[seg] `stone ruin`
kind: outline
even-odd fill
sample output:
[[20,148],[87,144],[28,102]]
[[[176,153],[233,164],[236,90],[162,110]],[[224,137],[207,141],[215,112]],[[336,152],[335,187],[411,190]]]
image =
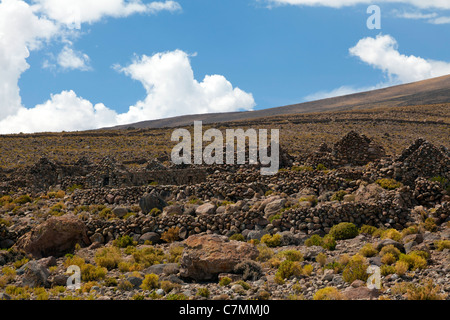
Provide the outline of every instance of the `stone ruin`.
[[394,160],[394,167],[397,169],[395,174],[397,179],[402,182],[409,185],[413,184],[418,177],[426,178],[441,177],[450,180],[450,152],[444,147],[438,148],[429,142],[419,137],[411,146],[404,150],[402,154],[398,158]]
[[340,140],[336,142],[331,149],[326,143],[322,143],[317,151],[312,154],[307,160],[308,163],[314,166],[321,164],[328,168],[336,168],[346,166],[362,166],[366,164],[380,159],[386,156],[384,148],[376,143],[371,139],[364,135],[360,135],[354,131],[351,131]]
[[174,185],[188,185],[200,183],[206,180],[206,170],[201,168],[167,168],[156,159],[149,161],[145,168],[132,170],[112,158],[106,157],[98,163],[93,163],[84,157],[72,164],[64,164],[52,161],[46,158],[41,158],[38,162],[31,166],[12,170],[8,175],[3,174],[2,184],[0,186],[0,193],[5,193],[20,188],[28,188],[34,191],[44,191],[49,189],[49,187],[59,186],[65,189],[77,185],[87,189],[98,188],[119,188],[137,186],[142,186],[151,184]]

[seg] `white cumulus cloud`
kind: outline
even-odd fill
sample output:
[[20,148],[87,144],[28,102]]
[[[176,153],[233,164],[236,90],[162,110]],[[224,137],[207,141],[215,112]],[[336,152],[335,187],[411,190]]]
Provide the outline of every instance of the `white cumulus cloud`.
[[57,62],[59,66],[65,70],[77,70],[86,71],[92,69],[89,65],[90,59],[88,55],[78,51],[76,51],[72,48],[66,45],[59,54],[57,58]]
[[144,3],[140,0],[132,0],[128,1],[122,0],[39,0],[33,0],[35,10],[46,14],[49,18],[64,24],[70,25],[80,23],[94,23],[105,17],[115,17],[113,18],[127,17],[134,14],[154,14],[161,11],[169,11],[173,12],[182,10],[180,4],[174,1],[156,1],[148,3]]
[[71,90],[61,92],[60,94],[52,95],[48,101],[42,104],[29,109],[22,107],[14,114],[0,121],[0,133],[20,133],[18,132],[28,133],[48,131],[50,132],[69,131],[84,130],[113,125],[116,123],[116,112],[107,108],[102,103],[94,105],[89,101],[79,97]]
[[141,83],[147,92],[146,98],[132,106],[127,113],[119,115],[119,123],[128,123],[151,119],[156,119],[180,115],[245,110],[250,110],[256,105],[252,95],[232,86],[230,82],[222,75],[206,75],[202,82],[198,82],[194,77],[188,54],[180,50],[158,53],[152,56],[143,56],[135,59],[133,63],[126,67],[115,67],[120,71]]
[[370,86],[363,87],[351,86],[345,86],[329,91],[323,91],[312,94],[304,98],[306,101],[316,100],[344,95],[354,93],[378,89],[394,85],[414,82],[450,74],[450,62],[440,61],[424,58],[412,55],[406,55],[399,52],[397,40],[389,35],[379,35],[375,38],[369,37],[361,39],[355,46],[349,49],[350,54],[358,58],[363,62],[383,72],[387,79],[386,81]]

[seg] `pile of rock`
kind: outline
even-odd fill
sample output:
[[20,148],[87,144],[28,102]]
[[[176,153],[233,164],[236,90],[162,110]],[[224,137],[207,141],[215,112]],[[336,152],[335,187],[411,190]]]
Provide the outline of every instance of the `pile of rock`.
[[384,148],[376,143],[371,139],[354,131],[351,131],[340,140],[336,142],[332,148],[329,148],[326,144],[322,144],[319,148],[319,150],[314,153],[308,158],[307,162],[315,166],[322,164],[329,168],[333,168],[345,166],[361,166],[380,159],[386,156]]

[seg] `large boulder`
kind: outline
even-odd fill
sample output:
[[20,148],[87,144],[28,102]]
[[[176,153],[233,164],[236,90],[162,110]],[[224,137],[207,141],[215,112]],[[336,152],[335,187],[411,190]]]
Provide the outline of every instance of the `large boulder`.
[[244,260],[255,259],[258,255],[258,250],[254,245],[244,242],[229,240],[227,237],[213,234],[211,235],[201,234],[191,236],[184,241],[185,247],[181,260],[180,275],[185,278],[190,278],[199,281],[215,279],[221,273],[228,273],[232,272],[235,266]]
[[32,288],[44,286],[44,287],[48,287],[49,285],[48,279],[49,275],[49,271],[41,264],[36,261],[30,261],[23,267],[24,273],[22,280],[22,286],[27,286]]
[[50,256],[61,256],[73,250],[76,244],[85,245],[91,244],[87,236],[85,224],[73,215],[66,215],[59,217],[52,217],[43,223],[35,227],[29,232],[21,237],[16,243],[16,247],[23,250],[38,259]]
[[215,205],[211,203],[206,203],[201,205],[196,209],[195,213],[198,215],[210,215],[215,213],[217,208],[216,205]]
[[162,211],[165,206],[166,208],[167,204],[159,195],[158,195],[154,193],[145,193],[140,200],[139,205],[141,209],[144,214],[149,214],[152,209],[156,208]]

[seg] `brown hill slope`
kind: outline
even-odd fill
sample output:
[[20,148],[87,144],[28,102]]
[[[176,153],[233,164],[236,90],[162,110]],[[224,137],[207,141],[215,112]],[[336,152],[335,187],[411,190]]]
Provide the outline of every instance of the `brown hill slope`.
[[450,102],[450,75],[422,81],[371,91],[303,103],[280,107],[247,112],[218,113],[181,116],[163,119],[147,121],[115,127],[110,129],[125,129],[130,127],[137,128],[153,128],[176,127],[189,125],[196,121],[201,120],[206,124],[253,119],[292,114],[346,110],[354,110],[408,106],[425,105],[444,103]]

